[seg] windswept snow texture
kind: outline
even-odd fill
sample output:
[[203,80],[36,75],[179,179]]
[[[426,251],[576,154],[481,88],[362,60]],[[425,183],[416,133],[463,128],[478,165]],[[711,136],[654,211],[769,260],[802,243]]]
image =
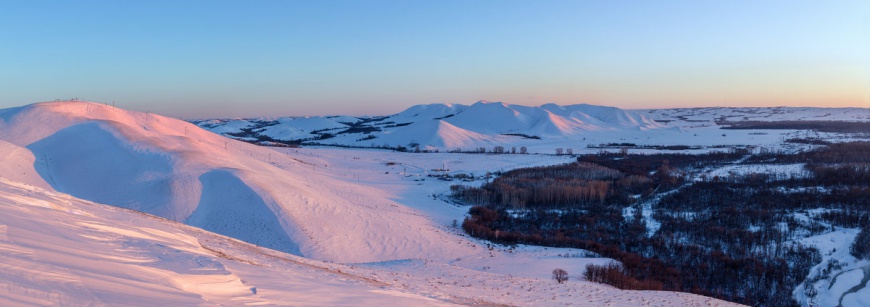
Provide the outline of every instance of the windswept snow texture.
[[451,304],[418,295],[359,274],[341,273],[346,267],[317,262],[264,249],[190,227],[139,213],[93,203],[0,178],[0,301],[1,306],[214,306],[269,305],[292,306],[447,306]]

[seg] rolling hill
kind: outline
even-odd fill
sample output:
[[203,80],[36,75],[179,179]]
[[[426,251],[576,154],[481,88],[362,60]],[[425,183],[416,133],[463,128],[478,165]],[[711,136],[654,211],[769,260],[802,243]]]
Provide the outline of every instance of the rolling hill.
[[470,149],[478,146],[515,144],[518,139],[564,139],[579,138],[589,132],[660,129],[662,125],[638,113],[611,107],[596,106],[584,104],[567,106],[548,104],[537,107],[514,105],[497,102],[480,101],[471,105],[449,104],[434,104],[413,106],[397,114],[387,116],[360,118],[349,122],[347,117],[320,117],[319,121],[332,121],[333,125],[312,125],[302,118],[212,120],[194,121],[199,126],[224,135],[245,140],[257,140],[271,142],[300,143],[304,142],[361,147],[391,147],[408,146],[434,150]]

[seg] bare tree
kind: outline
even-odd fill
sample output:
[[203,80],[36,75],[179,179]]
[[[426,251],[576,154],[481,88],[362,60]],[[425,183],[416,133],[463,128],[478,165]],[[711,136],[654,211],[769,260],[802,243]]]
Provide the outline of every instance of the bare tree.
[[557,155],[562,155],[564,150],[563,148],[556,148],[555,151]]
[[623,147],[621,148],[620,149],[620,154],[624,156],[627,156],[629,151],[628,147]]
[[568,274],[565,270],[558,268],[552,271],[554,281],[555,279],[559,284],[566,282],[568,279]]
[[520,147],[520,154],[527,154],[527,148],[525,146],[521,146],[523,147]]
[[568,148],[567,150],[566,148],[566,153],[569,155],[573,155],[573,150],[572,148]]

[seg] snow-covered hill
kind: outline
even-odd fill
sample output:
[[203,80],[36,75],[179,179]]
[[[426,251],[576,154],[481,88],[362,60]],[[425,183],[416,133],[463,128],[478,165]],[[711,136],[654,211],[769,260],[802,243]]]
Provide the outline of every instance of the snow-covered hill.
[[[247,120],[243,119],[194,121],[201,127],[232,137],[249,140],[261,139],[282,141],[311,142],[330,144],[369,147],[386,146],[390,147],[407,146],[429,149],[468,149],[479,146],[513,144],[519,139],[558,139],[573,138],[592,131],[645,130],[662,128],[662,125],[638,113],[611,107],[596,106],[584,104],[567,106],[548,104],[537,107],[505,104],[501,102],[480,101],[469,106],[456,104],[435,104],[414,106],[395,115],[352,120],[347,117],[322,117],[316,118],[320,125],[312,125],[312,118],[290,118]],[[330,121],[331,125],[321,124]]]
[[76,102],[39,103],[1,112],[0,117],[0,142],[5,156],[0,168],[10,171],[7,178],[70,194],[85,199],[149,213],[271,248],[311,258],[347,262],[361,262],[416,258],[424,256],[449,258],[464,254],[465,249],[451,237],[435,231],[429,221],[413,210],[377,196],[378,192],[368,187],[336,181],[328,177],[312,175],[326,162],[302,162],[269,149],[227,139],[182,121],[151,114],[131,112],[100,104]]

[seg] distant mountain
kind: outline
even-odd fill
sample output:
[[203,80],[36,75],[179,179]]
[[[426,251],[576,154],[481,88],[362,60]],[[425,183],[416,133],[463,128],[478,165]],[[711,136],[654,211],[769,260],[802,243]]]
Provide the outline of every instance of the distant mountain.
[[418,144],[425,146],[440,148],[453,148],[467,146],[470,144],[485,144],[492,143],[492,138],[487,135],[460,128],[447,121],[430,119],[412,123],[406,126],[398,127],[387,133],[382,133],[378,141],[388,144],[404,145],[407,144]]
[[451,104],[415,105],[395,115],[367,118],[330,117],[302,118],[212,120],[197,121],[193,123],[211,131],[242,140],[285,143],[313,143],[367,147],[376,146],[394,147],[401,146],[417,146],[429,149],[467,149],[486,145],[513,144],[517,138],[528,139],[558,139],[571,138],[598,131],[645,130],[664,128],[663,125],[637,112],[617,108],[584,104],[564,106],[549,104],[536,107],[506,104],[501,102],[480,101],[471,105]]

